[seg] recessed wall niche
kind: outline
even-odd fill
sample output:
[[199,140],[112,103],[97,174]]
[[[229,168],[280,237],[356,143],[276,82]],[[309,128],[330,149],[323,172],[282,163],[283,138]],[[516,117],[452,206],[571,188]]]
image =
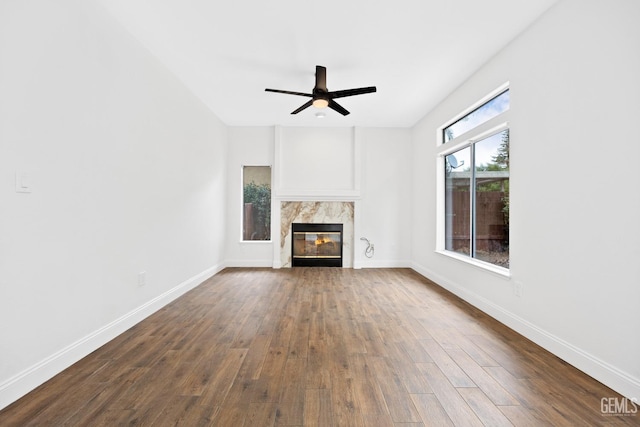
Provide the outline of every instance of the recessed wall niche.
[[276,196],[283,200],[318,200],[346,199],[351,200],[360,195],[360,176],[361,148],[357,128],[321,128],[313,130],[283,127],[276,127],[275,146],[275,164]]

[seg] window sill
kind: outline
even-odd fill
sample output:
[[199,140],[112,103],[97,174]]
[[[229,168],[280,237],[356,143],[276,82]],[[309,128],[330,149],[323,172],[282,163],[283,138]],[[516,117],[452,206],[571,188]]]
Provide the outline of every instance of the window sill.
[[483,261],[479,260],[463,255],[451,251],[441,250],[437,250],[436,253],[458,260],[483,270],[488,271],[504,278],[511,278],[510,270],[506,268],[497,266]]

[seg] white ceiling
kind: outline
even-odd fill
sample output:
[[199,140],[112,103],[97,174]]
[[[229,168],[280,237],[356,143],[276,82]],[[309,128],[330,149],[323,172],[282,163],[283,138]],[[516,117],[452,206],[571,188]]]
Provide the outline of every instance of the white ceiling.
[[[326,0],[322,1],[290,0],[97,0],[210,108],[225,123],[232,126],[262,126],[266,125],[311,126],[410,127],[558,0]],[[310,98],[265,92],[266,87],[302,92],[312,92],[316,64],[327,66],[327,86],[330,91],[377,85],[377,92],[338,100],[351,114],[345,117],[327,108],[323,119],[315,118],[318,109],[311,107],[296,115],[289,114]]]

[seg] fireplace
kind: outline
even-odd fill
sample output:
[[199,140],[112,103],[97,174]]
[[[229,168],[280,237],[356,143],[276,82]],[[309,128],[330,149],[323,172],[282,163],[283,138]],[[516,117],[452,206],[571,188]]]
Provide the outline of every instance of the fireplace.
[[292,266],[310,266],[333,267],[342,267],[343,244],[342,240],[343,228],[343,224],[311,223],[292,223]]

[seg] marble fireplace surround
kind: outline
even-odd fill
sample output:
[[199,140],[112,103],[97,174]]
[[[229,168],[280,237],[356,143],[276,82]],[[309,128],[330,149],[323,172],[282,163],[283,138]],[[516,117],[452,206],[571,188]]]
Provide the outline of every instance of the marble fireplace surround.
[[350,201],[280,201],[280,265],[283,269],[292,267],[291,256],[291,224],[295,222],[300,223],[343,223],[343,268],[353,268],[354,226],[354,202]]

